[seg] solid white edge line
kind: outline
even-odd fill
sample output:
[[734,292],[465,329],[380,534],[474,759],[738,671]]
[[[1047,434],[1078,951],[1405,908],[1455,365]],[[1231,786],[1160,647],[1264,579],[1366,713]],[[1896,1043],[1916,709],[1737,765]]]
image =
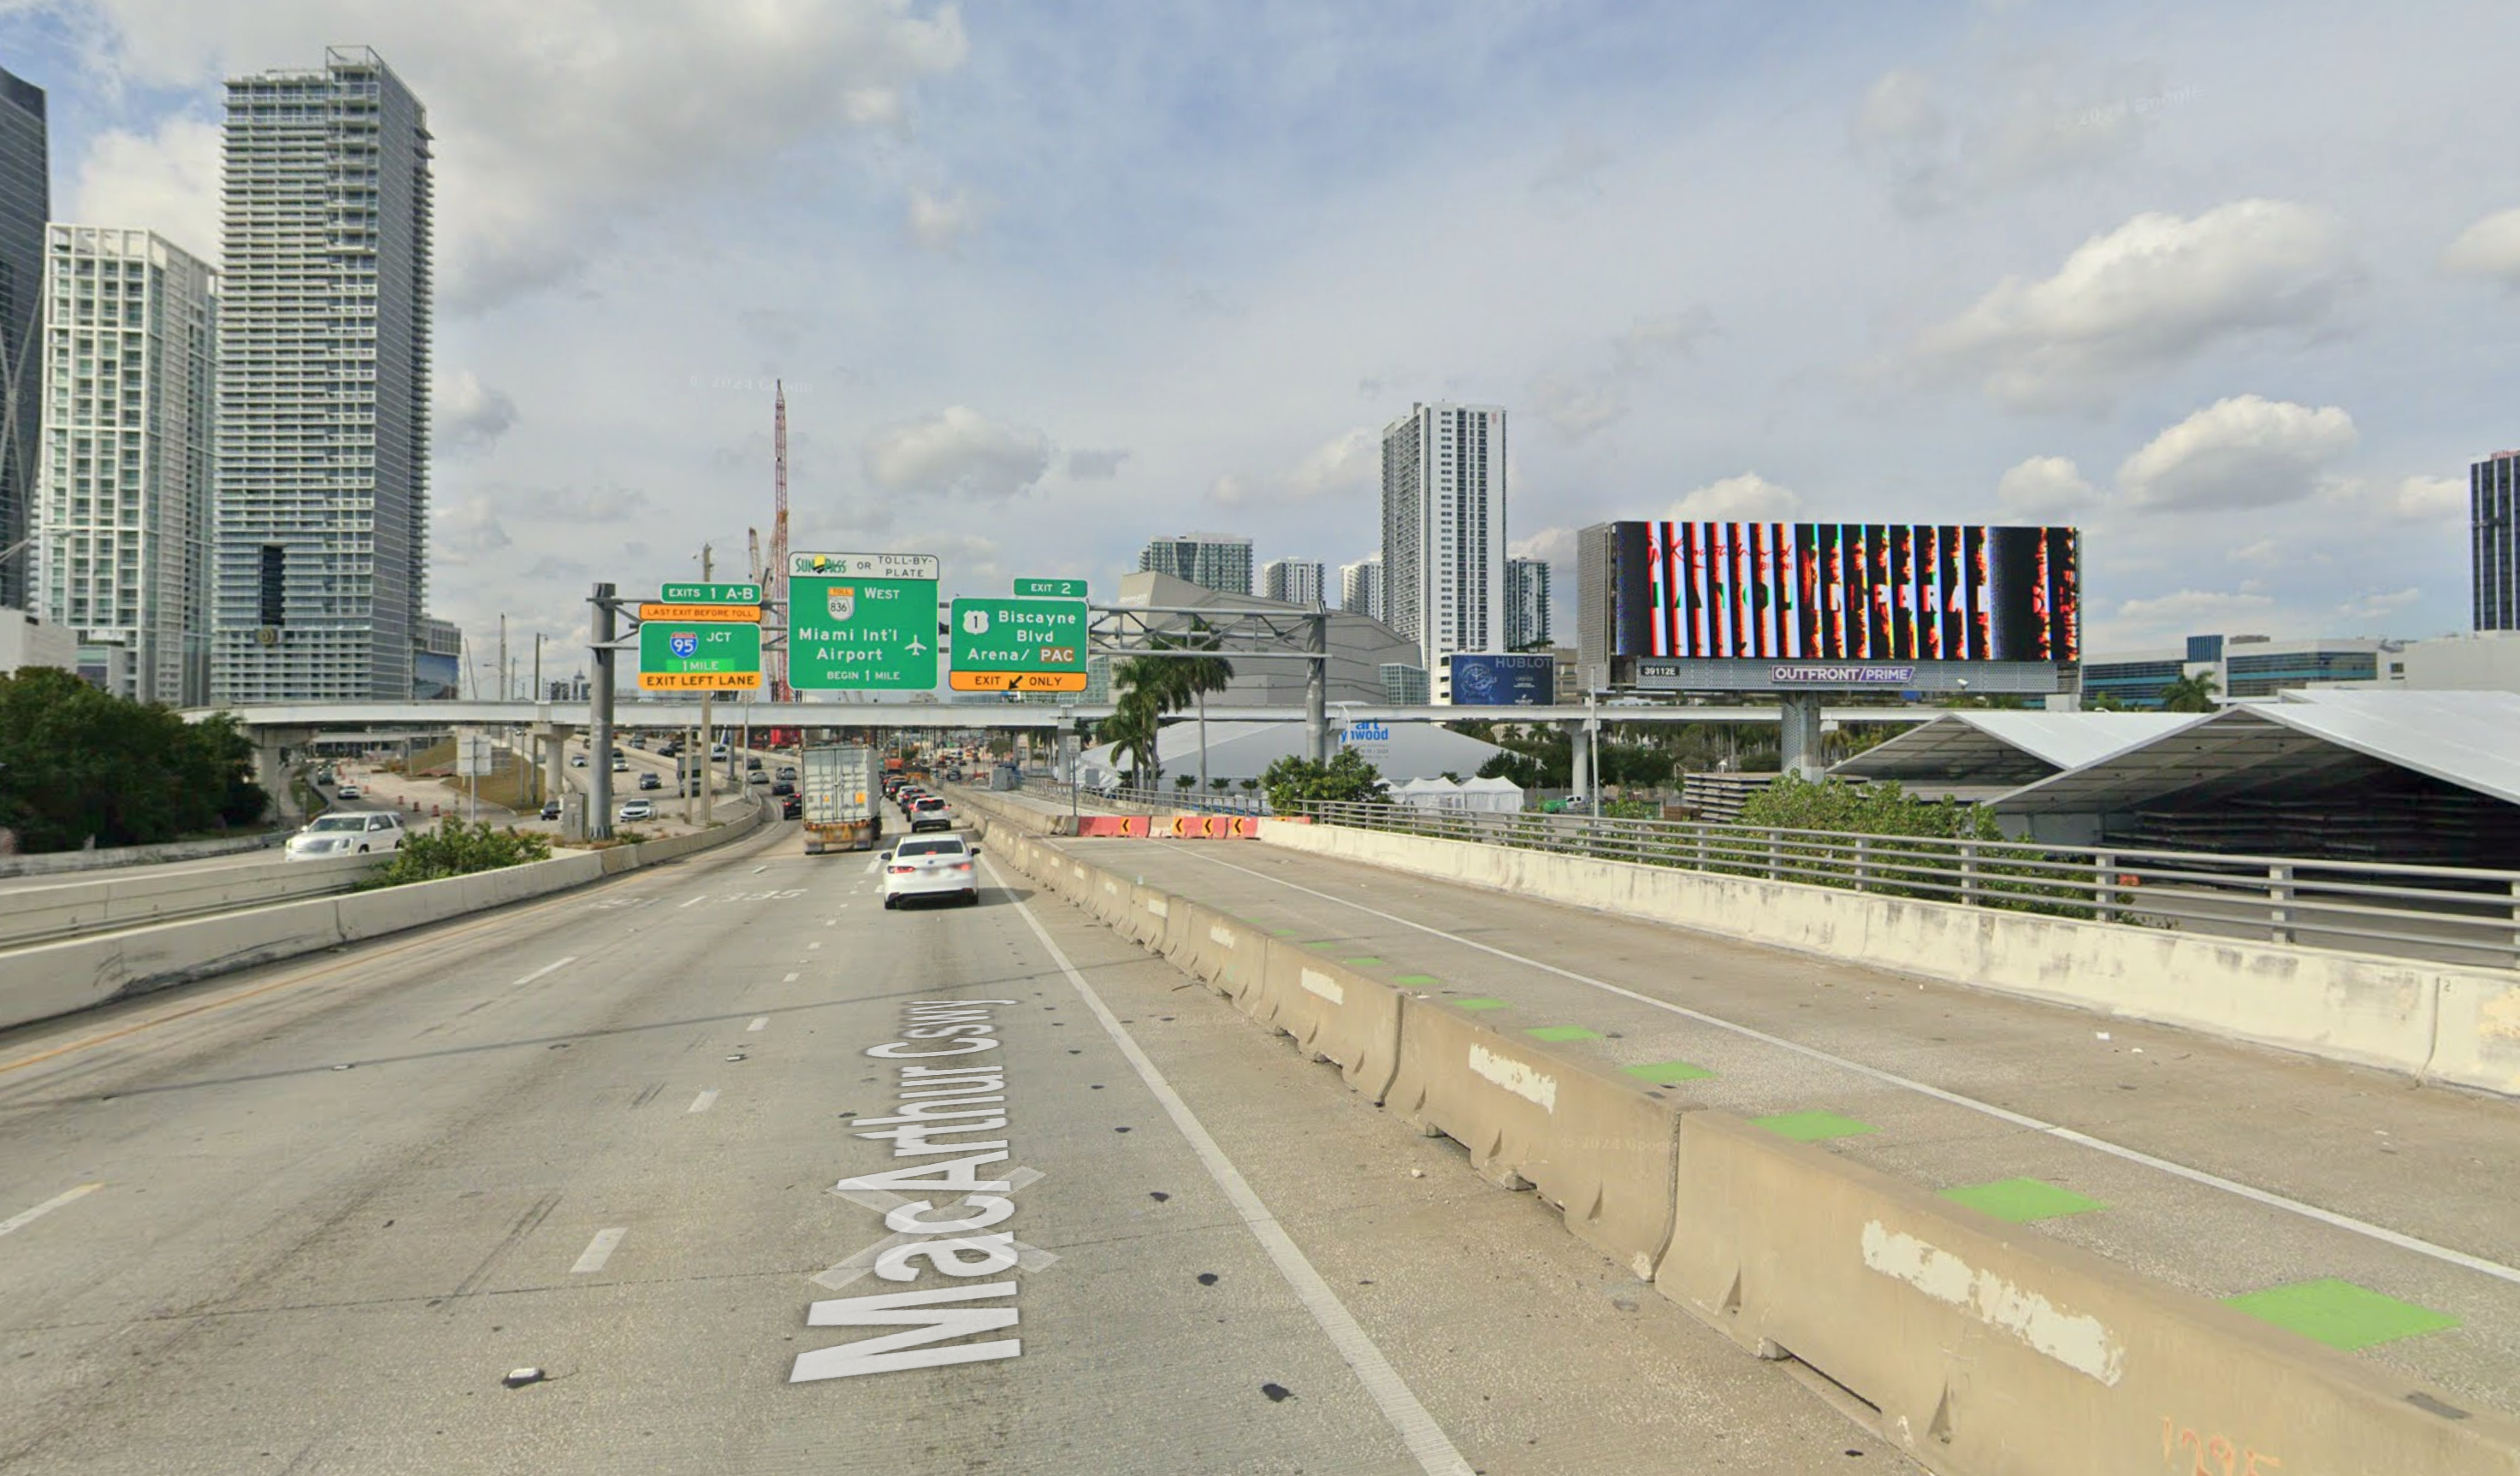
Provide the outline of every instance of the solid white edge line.
[[575,962],[575,956],[567,956],[545,965],[513,982],[512,987],[517,987],[532,982]]
[[[1433,1476],[1472,1476],[1472,1468],[1184,1101],[1053,939],[1025,902],[1017,901],[1014,908],[1191,1145],[1292,1290],[1349,1366],[1422,1470]],[[982,858],[995,885],[1005,891],[1005,881],[992,860]]]
[[2508,1266],[2232,1180],[1819,1050],[1747,1026],[1478,942],[1356,902],[1203,855],[1212,864],[1442,938],[1521,965],[1556,975],[1871,1079],[2206,1186],[2511,1283],[2520,1285],[2520,1269]]
[[694,1114],[707,1111],[716,1101],[720,1095],[718,1089],[707,1089],[698,1093],[687,1111]]
[[607,1228],[596,1232],[586,1249],[571,1269],[571,1275],[590,1274],[601,1272],[626,1233],[626,1228]]
[[0,1236],[4,1236],[54,1211],[64,1207],[105,1186],[99,1182],[78,1185],[4,1221],[0,1221]]

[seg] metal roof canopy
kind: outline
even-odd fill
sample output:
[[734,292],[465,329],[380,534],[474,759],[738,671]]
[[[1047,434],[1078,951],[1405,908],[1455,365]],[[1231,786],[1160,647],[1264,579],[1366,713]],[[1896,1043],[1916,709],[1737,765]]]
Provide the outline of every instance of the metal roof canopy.
[[2520,804],[2520,693],[2482,692],[2328,692],[2289,693],[2281,702],[2233,705],[2144,743],[2032,784],[1995,803],[2003,813],[2115,814],[2169,795],[2221,796],[2318,780],[2341,780],[2381,766],[2398,768],[2513,804]]
[[2135,713],[1955,710],[1836,764],[1830,772],[1842,778],[1985,786],[2029,784],[2063,770],[2081,767],[2202,720],[2202,715]]

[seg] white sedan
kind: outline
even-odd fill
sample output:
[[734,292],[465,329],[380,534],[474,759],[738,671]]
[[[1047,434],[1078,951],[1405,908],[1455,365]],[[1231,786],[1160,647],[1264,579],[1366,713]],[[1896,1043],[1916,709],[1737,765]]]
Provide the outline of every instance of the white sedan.
[[382,812],[330,813],[314,820],[286,843],[286,860],[308,860],[365,853],[388,853],[398,849],[406,833],[397,813]]
[[966,905],[977,904],[975,862],[980,849],[958,834],[907,837],[884,860],[883,906],[889,910],[906,898],[952,895]]

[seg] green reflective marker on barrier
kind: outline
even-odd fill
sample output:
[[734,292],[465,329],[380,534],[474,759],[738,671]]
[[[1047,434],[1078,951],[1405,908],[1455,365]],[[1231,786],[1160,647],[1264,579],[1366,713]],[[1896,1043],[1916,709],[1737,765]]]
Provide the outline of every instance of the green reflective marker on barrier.
[[1435,976],[1419,973],[1397,976],[1393,982],[1400,985],[1417,986],[1438,985],[1441,981]]
[[2380,1343],[2459,1326],[2455,1319],[2342,1279],[2323,1278],[2225,1298],[2225,1305],[2345,1352],[2352,1352]]
[[1753,1124],[1795,1141],[1809,1142],[1875,1133],[1876,1127],[1826,1110],[1767,1116],[1753,1119]]
[[1943,1191],[1940,1196],[2008,1223],[2019,1224],[2107,1209],[2106,1204],[2034,1178],[2018,1178],[1986,1184],[1958,1186]]
[[1460,1008],[1476,1011],[1508,1007],[1507,1002],[1497,999],[1479,998],[1459,1000],[1452,1002]]
[[1362,957],[1344,959],[1340,961],[1344,965],[1354,967],[1383,967],[1388,966],[1385,961],[1375,957],[1366,956]]
[[1716,1073],[1688,1062],[1674,1060],[1622,1067],[1622,1072],[1653,1084],[1664,1085],[1715,1077]]
[[1603,1038],[1600,1034],[1580,1026],[1567,1025],[1532,1028],[1525,1033],[1539,1040],[1552,1043]]

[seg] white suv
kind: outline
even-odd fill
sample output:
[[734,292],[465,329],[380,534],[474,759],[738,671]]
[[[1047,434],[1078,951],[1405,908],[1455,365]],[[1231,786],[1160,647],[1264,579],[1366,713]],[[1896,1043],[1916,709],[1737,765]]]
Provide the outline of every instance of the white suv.
[[365,853],[388,853],[397,850],[407,833],[399,816],[391,811],[337,812],[318,817],[289,840],[285,852],[286,860],[308,860]]

